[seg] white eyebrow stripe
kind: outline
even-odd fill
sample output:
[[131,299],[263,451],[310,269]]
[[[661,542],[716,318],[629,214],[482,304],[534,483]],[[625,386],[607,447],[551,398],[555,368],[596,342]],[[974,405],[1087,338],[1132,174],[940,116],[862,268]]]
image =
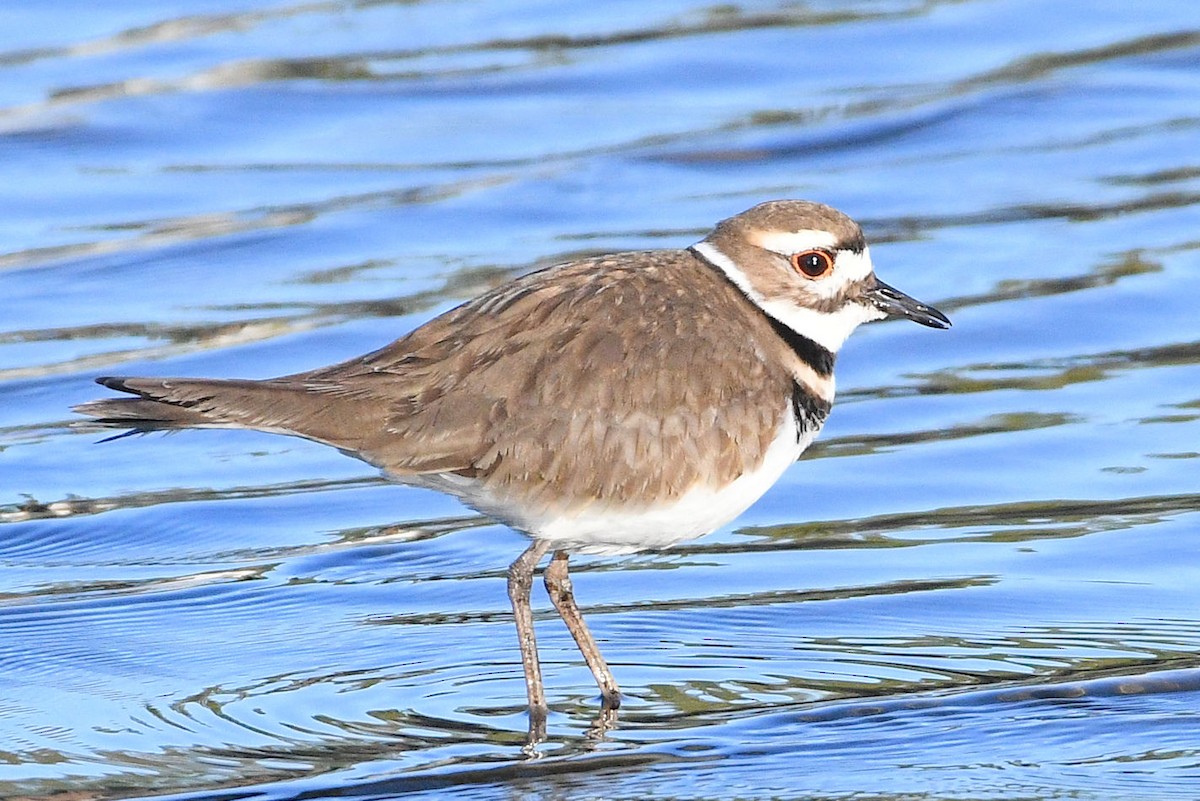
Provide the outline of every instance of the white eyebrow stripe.
[[845,286],[868,278],[874,272],[868,247],[859,252],[837,247],[838,242],[832,233],[823,230],[805,229],[792,232],[754,232],[749,237],[750,241],[757,246],[786,257],[809,250],[816,249],[831,251],[835,256],[835,268],[832,278],[814,282],[814,289],[822,296],[832,297]]
[[787,257],[791,255],[813,249],[836,250],[838,240],[831,232],[817,229],[803,229],[795,231],[753,231],[748,238],[754,245]]

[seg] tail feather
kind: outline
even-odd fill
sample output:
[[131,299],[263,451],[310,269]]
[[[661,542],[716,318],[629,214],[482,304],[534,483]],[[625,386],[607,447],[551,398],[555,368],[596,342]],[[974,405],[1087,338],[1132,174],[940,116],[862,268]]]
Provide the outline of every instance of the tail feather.
[[76,412],[95,418],[94,424],[114,428],[128,428],[137,431],[208,427],[247,428],[285,432],[327,441],[338,438],[340,425],[330,426],[331,420],[322,420],[321,410],[303,402],[303,388],[294,384],[271,381],[210,379],[101,377],[95,380],[107,388],[128,393],[137,397],[94,400],[74,407]]
[[132,394],[138,397],[94,400],[74,407],[74,411],[95,418],[94,423],[107,427],[126,428],[144,431],[192,427],[237,426],[246,424],[235,414],[231,414],[227,404],[214,404],[213,399],[224,391],[226,382],[209,380],[100,377],[95,380],[107,388]]
[[403,403],[410,385],[395,386],[395,374],[366,372],[360,377],[341,377],[318,371],[262,380],[186,378],[97,377],[96,383],[133,397],[103,398],[74,406],[74,411],[93,418],[90,425],[125,430],[109,440],[132,434],[184,428],[249,428],[277,434],[288,434],[328,444],[394,475],[416,475],[473,469],[482,425],[471,420],[457,427],[423,428],[406,417],[413,403]]
[[97,399],[74,407],[75,411],[95,419],[90,424],[133,433],[190,428],[243,428],[297,436],[327,444],[394,473],[442,472],[469,466],[470,461],[453,437],[443,436],[432,442],[398,434],[394,427],[396,406],[392,396],[376,387],[338,382],[304,374],[264,380],[118,377],[97,377],[97,383],[133,397]]

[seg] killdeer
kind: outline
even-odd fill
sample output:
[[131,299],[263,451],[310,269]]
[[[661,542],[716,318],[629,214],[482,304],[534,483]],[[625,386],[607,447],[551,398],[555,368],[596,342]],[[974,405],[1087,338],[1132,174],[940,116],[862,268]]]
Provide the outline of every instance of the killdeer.
[[861,323],[896,315],[936,329],[951,326],[945,315],[876,279],[864,235],[855,221],[828,206],[806,201],[771,201],[724,220],[703,240],[687,249],[621,253],[565,263],[526,275],[467,302],[377,351],[331,366],[268,380],[102,377],[97,382],[137,397],[95,400],[76,408],[103,425],[141,430],[212,427],[246,428],[303,437],[336,447],[381,469],[394,480],[442,490],[530,537],[533,542],[509,567],[508,582],[526,681],[532,737],[544,729],[546,705],[530,604],[533,574],[542,557],[553,552],[543,577],[546,589],[597,681],[605,710],[619,706],[619,689],[577,607],[567,570],[570,552],[622,552],[661,548],[705,534],[734,519],[764,493],[814,440],[832,407],[834,354]]

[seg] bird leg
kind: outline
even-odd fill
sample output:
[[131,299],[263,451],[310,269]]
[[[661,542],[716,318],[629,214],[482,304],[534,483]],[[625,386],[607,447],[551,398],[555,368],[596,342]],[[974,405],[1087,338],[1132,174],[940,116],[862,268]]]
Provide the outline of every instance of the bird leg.
[[582,616],[576,604],[571,581],[568,572],[568,552],[561,550],[554,552],[551,560],[544,572],[544,583],[551,600],[576,642],[601,691],[603,708],[614,711],[620,705],[620,692],[616,682]]
[[530,598],[534,570],[541,558],[549,548],[549,542],[535,540],[510,566],[508,573],[508,591],[513,609],[525,679],[529,706],[529,738],[531,743],[542,741],[545,735],[547,708],[537,649]]

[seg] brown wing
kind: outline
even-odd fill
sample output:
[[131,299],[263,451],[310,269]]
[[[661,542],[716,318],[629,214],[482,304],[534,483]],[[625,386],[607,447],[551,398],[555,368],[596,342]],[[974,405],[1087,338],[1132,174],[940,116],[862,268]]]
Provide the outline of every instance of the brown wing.
[[479,479],[501,491],[534,495],[550,485],[573,500],[630,498],[659,499],[680,495],[697,482],[725,482],[758,464],[788,409],[792,380],[762,352],[779,344],[766,322],[726,280],[687,251],[665,251],[607,257],[569,264],[520,279],[446,314],[386,348],[350,362],[290,378],[353,416],[360,405],[389,404],[383,426],[371,424],[361,437],[342,445],[398,476],[435,472],[455,473]]

